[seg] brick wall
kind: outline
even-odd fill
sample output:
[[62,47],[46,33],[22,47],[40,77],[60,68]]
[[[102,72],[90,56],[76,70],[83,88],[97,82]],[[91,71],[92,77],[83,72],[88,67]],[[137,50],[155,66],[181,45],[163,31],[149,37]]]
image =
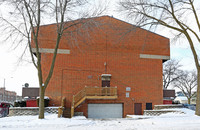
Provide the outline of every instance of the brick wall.
[[[140,58],[140,54],[149,54],[154,55],[169,56],[169,39],[163,37],[150,32],[143,29],[137,28],[129,24],[107,16],[92,19],[98,26],[92,26],[92,28],[83,28],[70,34],[65,32],[60,44],[60,49],[69,49],[71,54],[58,54],[57,57],[53,76],[46,90],[46,95],[50,97],[51,100],[50,105],[55,106],[60,105],[62,97],[66,97],[66,105],[67,107],[71,106],[72,96],[86,86],[101,86],[101,74],[108,73],[106,74],[111,74],[110,86],[117,86],[118,90],[118,99],[114,100],[87,100],[75,110],[78,111],[83,111],[87,117],[87,103],[123,103],[124,116],[128,114],[134,114],[134,103],[142,103],[142,110],[146,108],[146,103],[153,103],[151,105],[162,104],[163,95],[162,84],[162,59],[150,59]],[[40,48],[53,48],[56,36],[55,33],[56,25],[50,25],[48,26],[42,26],[40,34]],[[46,75],[49,70],[53,54],[45,53],[42,56],[42,60],[43,74]],[[126,87],[130,87],[129,97],[126,97]]]

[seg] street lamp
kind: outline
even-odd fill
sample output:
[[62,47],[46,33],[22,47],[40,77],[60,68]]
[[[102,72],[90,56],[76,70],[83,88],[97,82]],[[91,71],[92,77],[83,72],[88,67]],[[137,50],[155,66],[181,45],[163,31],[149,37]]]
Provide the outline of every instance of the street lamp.
[[4,77],[4,81],[3,90],[3,101],[5,101],[5,79]]

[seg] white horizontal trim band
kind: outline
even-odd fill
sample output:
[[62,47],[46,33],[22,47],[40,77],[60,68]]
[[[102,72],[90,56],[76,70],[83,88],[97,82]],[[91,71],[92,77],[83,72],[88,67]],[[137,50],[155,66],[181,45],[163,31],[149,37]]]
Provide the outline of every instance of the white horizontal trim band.
[[170,58],[170,56],[156,55],[144,54],[140,54],[140,58],[154,59],[158,59],[169,60]]
[[[54,49],[40,48],[39,47],[39,52],[42,53],[54,53]],[[70,54],[70,50],[64,49],[58,49],[57,52],[57,54]],[[35,53],[36,52],[36,48],[32,48],[32,52]]]

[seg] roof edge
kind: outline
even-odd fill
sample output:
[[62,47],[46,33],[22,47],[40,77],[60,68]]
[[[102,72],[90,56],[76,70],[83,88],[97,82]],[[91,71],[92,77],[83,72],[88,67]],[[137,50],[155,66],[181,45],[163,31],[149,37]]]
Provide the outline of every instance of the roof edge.
[[[68,22],[76,21],[80,20],[91,19],[103,17],[107,17],[112,18],[125,23],[135,27],[138,28],[142,29],[143,30],[147,31],[154,34],[167,39],[169,40],[169,38],[164,36],[151,31],[140,27],[130,23],[122,20],[118,18],[112,17],[114,16],[106,15],[101,15],[103,16],[99,16],[84,18],[80,18],[75,20],[67,21],[64,22]],[[58,23],[50,23],[52,24],[48,24],[40,25],[40,27],[42,27],[56,24]]]

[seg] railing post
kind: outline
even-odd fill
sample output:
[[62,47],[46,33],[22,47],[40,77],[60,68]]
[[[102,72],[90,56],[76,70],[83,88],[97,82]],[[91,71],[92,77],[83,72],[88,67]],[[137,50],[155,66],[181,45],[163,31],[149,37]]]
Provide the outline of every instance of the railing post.
[[98,94],[98,89],[94,87],[95,95],[96,97]]
[[71,109],[71,119],[74,115],[74,106],[72,106]]
[[65,106],[65,102],[66,98],[64,96],[62,99],[61,106],[64,107]]
[[111,87],[108,87],[108,96],[111,96],[112,91],[111,93]]
[[73,100],[71,110],[71,117],[75,116],[74,115],[74,106],[75,100],[75,96],[73,94]]
[[100,96],[102,96],[102,87],[99,87],[99,92],[100,90],[99,94],[100,92]]
[[64,108],[65,104],[65,99],[67,98],[63,97],[61,103],[61,105],[58,109],[58,118],[62,117],[63,115]]
[[115,90],[114,93],[116,97],[117,95],[117,86],[115,86]]
[[105,86],[106,92],[106,97],[107,95],[107,89],[108,91],[107,86]]

